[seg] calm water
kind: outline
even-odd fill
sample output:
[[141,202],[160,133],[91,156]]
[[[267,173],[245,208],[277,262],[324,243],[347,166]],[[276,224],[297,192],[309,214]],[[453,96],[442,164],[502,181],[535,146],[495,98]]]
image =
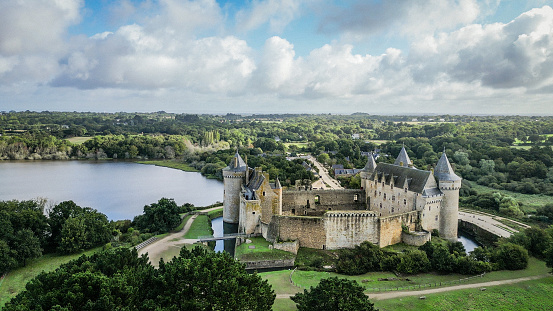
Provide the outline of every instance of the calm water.
[[467,255],[468,254],[474,250],[475,248],[480,246],[468,235],[465,234],[461,231],[459,231],[459,235],[458,240],[460,242],[464,245]]
[[173,198],[179,206],[187,202],[199,206],[205,206],[223,200],[223,182],[207,179],[199,173],[181,171],[174,169],[138,164],[130,162],[104,161],[38,161],[34,162],[26,161],[0,161],[0,200],[25,200],[40,197],[46,198],[55,204],[67,200],[73,200],[78,206],[94,208],[107,215],[110,220],[131,219],[137,215],[142,214],[144,205],[155,203],[162,197]]

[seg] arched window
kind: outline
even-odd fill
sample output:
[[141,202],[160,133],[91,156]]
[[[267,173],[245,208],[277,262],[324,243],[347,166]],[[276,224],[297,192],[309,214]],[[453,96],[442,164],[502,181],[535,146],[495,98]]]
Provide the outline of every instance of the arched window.
[[380,203],[379,207],[382,208],[382,203]]

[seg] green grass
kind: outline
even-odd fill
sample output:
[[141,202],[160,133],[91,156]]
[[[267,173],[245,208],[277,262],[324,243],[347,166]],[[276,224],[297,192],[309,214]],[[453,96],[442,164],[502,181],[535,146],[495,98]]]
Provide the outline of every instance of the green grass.
[[332,265],[338,258],[338,251],[334,250],[322,250],[318,249],[308,248],[301,247],[298,252],[295,262],[295,266],[308,266],[313,262],[322,260],[322,265]]
[[377,301],[373,301],[376,307],[381,311],[396,310],[448,310],[452,311],[457,310],[553,310],[553,277],[548,277],[542,279],[529,281],[506,285],[487,287],[485,291],[481,291],[480,288],[467,289],[441,293],[425,295],[426,299],[422,300],[417,296],[407,297]]
[[188,165],[188,164],[176,162],[171,160],[154,160],[150,161],[138,161],[135,163],[152,165],[171,168],[178,169],[183,171],[192,172],[199,172],[196,169]]
[[503,195],[507,195],[515,198],[518,202],[522,204],[521,208],[523,212],[528,213],[535,213],[537,207],[542,206],[549,203],[553,203],[553,196],[549,196],[540,194],[523,194],[515,192],[504,190],[500,190],[476,184],[475,182],[470,182],[471,187],[479,193],[491,193],[498,192]]
[[366,140],[377,145],[381,145],[389,142],[389,140]]
[[299,148],[303,148],[308,146],[308,143],[306,142],[287,142],[289,143],[285,143],[283,144],[287,147],[293,146],[292,145],[297,147]]
[[185,233],[185,238],[190,239],[196,239],[200,236],[208,236],[213,234],[210,221],[207,215],[198,215],[192,224],[190,228],[186,234]]
[[208,212],[208,215],[209,219],[213,219],[224,216],[223,215],[223,208],[219,208],[221,209],[218,209]]
[[192,216],[193,215],[188,215],[184,217],[179,225],[180,226],[178,226],[172,231],[174,232],[178,232],[182,230],[187,222]]
[[261,237],[249,238],[253,243],[244,243],[235,248],[235,258],[236,258],[242,261],[269,260],[273,260],[290,259],[295,257],[295,255],[291,253],[281,250],[271,249],[268,247],[272,244]]
[[103,249],[100,247],[76,254],[66,255],[62,255],[48,254],[28,262],[27,266],[18,268],[9,272],[7,276],[2,283],[0,287],[0,309],[10,300],[20,292],[25,289],[25,284],[42,272],[49,272],[54,270],[60,266],[60,265],[77,258],[84,254],[90,255]]
[[73,137],[66,139],[73,144],[79,145],[93,138],[91,137]]

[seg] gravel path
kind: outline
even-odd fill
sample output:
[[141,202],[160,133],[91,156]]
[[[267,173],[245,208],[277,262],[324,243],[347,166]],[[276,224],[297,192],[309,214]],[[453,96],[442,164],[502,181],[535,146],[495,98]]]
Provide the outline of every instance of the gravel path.
[[[494,281],[479,283],[467,284],[444,287],[435,288],[423,290],[413,291],[394,291],[382,293],[373,293],[367,294],[371,300],[381,300],[397,298],[401,297],[414,296],[424,296],[428,294],[438,293],[459,290],[463,289],[478,288],[486,288],[491,286],[495,286],[507,284],[512,284],[532,280],[538,279],[546,277],[551,277],[551,274],[542,275],[527,277],[504,280]],[[276,298],[281,299],[289,298],[295,294],[278,294]]]

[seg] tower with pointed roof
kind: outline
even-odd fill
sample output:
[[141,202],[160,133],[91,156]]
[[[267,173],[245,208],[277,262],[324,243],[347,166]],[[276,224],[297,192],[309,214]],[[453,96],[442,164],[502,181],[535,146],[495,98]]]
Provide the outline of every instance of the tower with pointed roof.
[[441,207],[439,228],[440,236],[451,241],[455,242],[457,241],[458,219],[458,213],[459,191],[461,187],[461,183],[462,179],[454,173],[446,154],[445,149],[435,168],[434,175],[437,179],[439,188],[443,195],[442,205]]
[[240,208],[240,197],[242,185],[246,182],[246,178],[248,171],[247,165],[237,151],[235,155],[227,167],[225,167],[222,171],[224,179],[224,195],[223,218],[223,222],[231,224],[239,224]]
[[394,165],[406,167],[411,167],[413,166],[411,161],[404,146],[402,146],[402,148],[399,154],[394,163]]

